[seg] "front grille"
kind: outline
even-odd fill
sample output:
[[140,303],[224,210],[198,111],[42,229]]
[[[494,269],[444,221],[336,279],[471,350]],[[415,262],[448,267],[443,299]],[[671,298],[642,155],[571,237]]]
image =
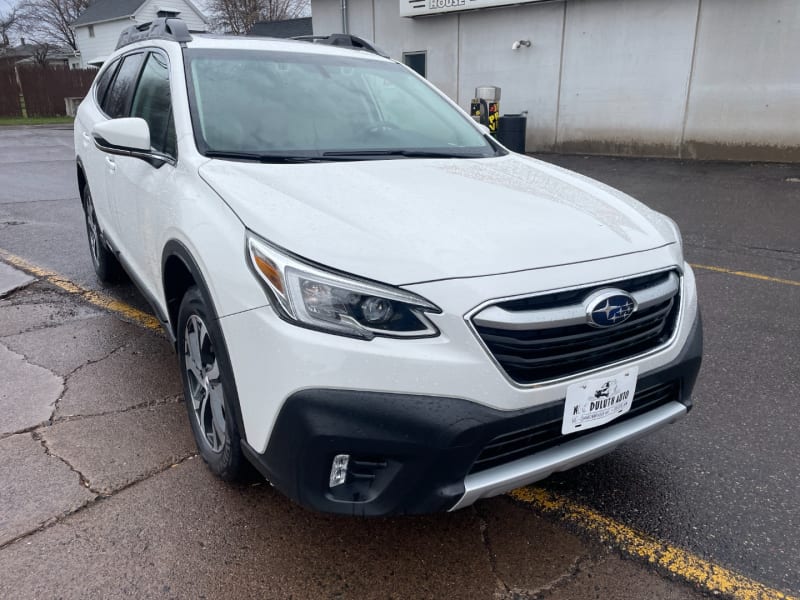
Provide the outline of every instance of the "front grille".
[[[494,438],[483,450],[471,468],[469,473],[474,473],[529,456],[535,453],[591,433],[603,428],[599,427],[566,435],[561,434],[562,421],[564,402],[556,406],[551,406],[535,415],[540,420],[533,426],[500,435]],[[679,399],[679,382],[671,382],[654,386],[641,390],[636,390],[630,410],[604,427],[627,420],[668,402]]]
[[[671,271],[631,279],[598,287],[585,288],[502,302],[482,311],[473,317],[473,323],[481,338],[498,363],[514,381],[524,385],[577,374],[645,353],[666,343],[674,332],[680,304],[678,275]],[[611,287],[626,291],[634,297],[641,306],[626,322],[604,329],[595,328],[586,322],[584,301],[594,292]]]

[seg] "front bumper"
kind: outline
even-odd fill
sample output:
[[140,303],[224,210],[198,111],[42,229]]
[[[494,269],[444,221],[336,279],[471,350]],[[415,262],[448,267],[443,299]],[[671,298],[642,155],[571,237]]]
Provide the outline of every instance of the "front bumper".
[[[672,383],[670,396],[651,409],[627,415],[607,425],[581,434],[555,439],[542,451],[477,472],[471,472],[474,463],[491,440],[551,420],[563,412],[564,398],[521,410],[503,411],[462,399],[349,390],[309,389],[296,392],[285,401],[277,417],[266,451],[261,455],[245,444],[245,453],[274,486],[300,504],[319,511],[358,515],[378,515],[432,512],[462,508],[476,501],[544,478],[557,471],[565,470],[608,452],[621,443],[640,437],[685,415],[691,407],[691,393],[702,359],[702,327],[699,314],[680,352],[672,362],[639,378],[636,390],[649,390]],[[333,488],[328,487],[331,464],[336,454],[350,454],[351,465],[347,483]]]

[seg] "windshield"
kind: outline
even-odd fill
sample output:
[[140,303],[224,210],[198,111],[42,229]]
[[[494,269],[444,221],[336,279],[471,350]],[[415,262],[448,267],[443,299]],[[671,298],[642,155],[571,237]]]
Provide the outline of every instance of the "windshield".
[[263,51],[215,50],[186,50],[186,67],[192,116],[198,148],[204,155],[236,159],[267,158],[370,159],[397,156],[431,156],[482,157],[498,155],[497,149],[461,114],[428,85],[399,64],[354,57]]

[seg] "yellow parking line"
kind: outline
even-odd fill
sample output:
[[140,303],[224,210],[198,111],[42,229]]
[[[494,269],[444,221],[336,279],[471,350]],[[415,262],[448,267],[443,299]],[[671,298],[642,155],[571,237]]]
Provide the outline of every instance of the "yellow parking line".
[[714,266],[695,264],[691,263],[691,266],[696,269],[701,269],[743,277],[757,280],[796,286],[800,286],[800,281],[772,277],[756,273],[735,270]]
[[[556,516],[561,520],[575,525],[587,532],[613,543],[630,556],[644,560],[708,592],[724,594],[736,600],[800,600],[765,585],[638,531],[566,498],[535,487],[525,487],[510,492],[509,496],[531,506],[541,513]],[[46,281],[71,294],[77,295],[93,305],[114,313],[125,319],[151,330],[161,331],[161,325],[155,317],[100,292],[87,289],[54,272],[35,265],[0,248],[0,258],[14,266]],[[692,265],[693,267],[792,285],[800,285],[800,282],[772,278],[760,275],[701,265]]]
[[736,600],[800,600],[702,558],[687,551],[647,535],[562,496],[534,487],[525,487],[510,492],[509,496],[533,507],[538,511],[574,525],[606,542],[610,542],[631,557],[642,559],[707,592],[725,595]]
[[73,282],[56,272],[35,265],[16,255],[0,249],[0,257],[11,265],[29,273],[34,276],[45,280],[57,287],[71,294],[77,295],[92,305],[109,311],[116,314],[125,320],[129,321],[154,331],[161,331],[160,322],[153,316],[100,292],[87,289]]

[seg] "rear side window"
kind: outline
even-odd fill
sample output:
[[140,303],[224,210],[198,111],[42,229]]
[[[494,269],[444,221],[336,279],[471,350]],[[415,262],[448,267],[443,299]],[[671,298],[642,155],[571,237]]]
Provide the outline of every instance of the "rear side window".
[[141,118],[148,122],[151,138],[151,145],[157,150],[172,156],[176,155],[175,142],[176,138],[172,118],[169,74],[167,61],[161,54],[153,52],[149,54],[141,74],[137,88],[134,94],[130,116]]
[[131,95],[145,54],[139,53],[126,56],[123,60],[111,85],[101,105],[105,113],[112,118],[116,118],[127,117],[130,109]]
[[104,70],[98,79],[96,86],[96,99],[98,104],[102,106],[106,93],[119,64],[119,61],[117,60]]

